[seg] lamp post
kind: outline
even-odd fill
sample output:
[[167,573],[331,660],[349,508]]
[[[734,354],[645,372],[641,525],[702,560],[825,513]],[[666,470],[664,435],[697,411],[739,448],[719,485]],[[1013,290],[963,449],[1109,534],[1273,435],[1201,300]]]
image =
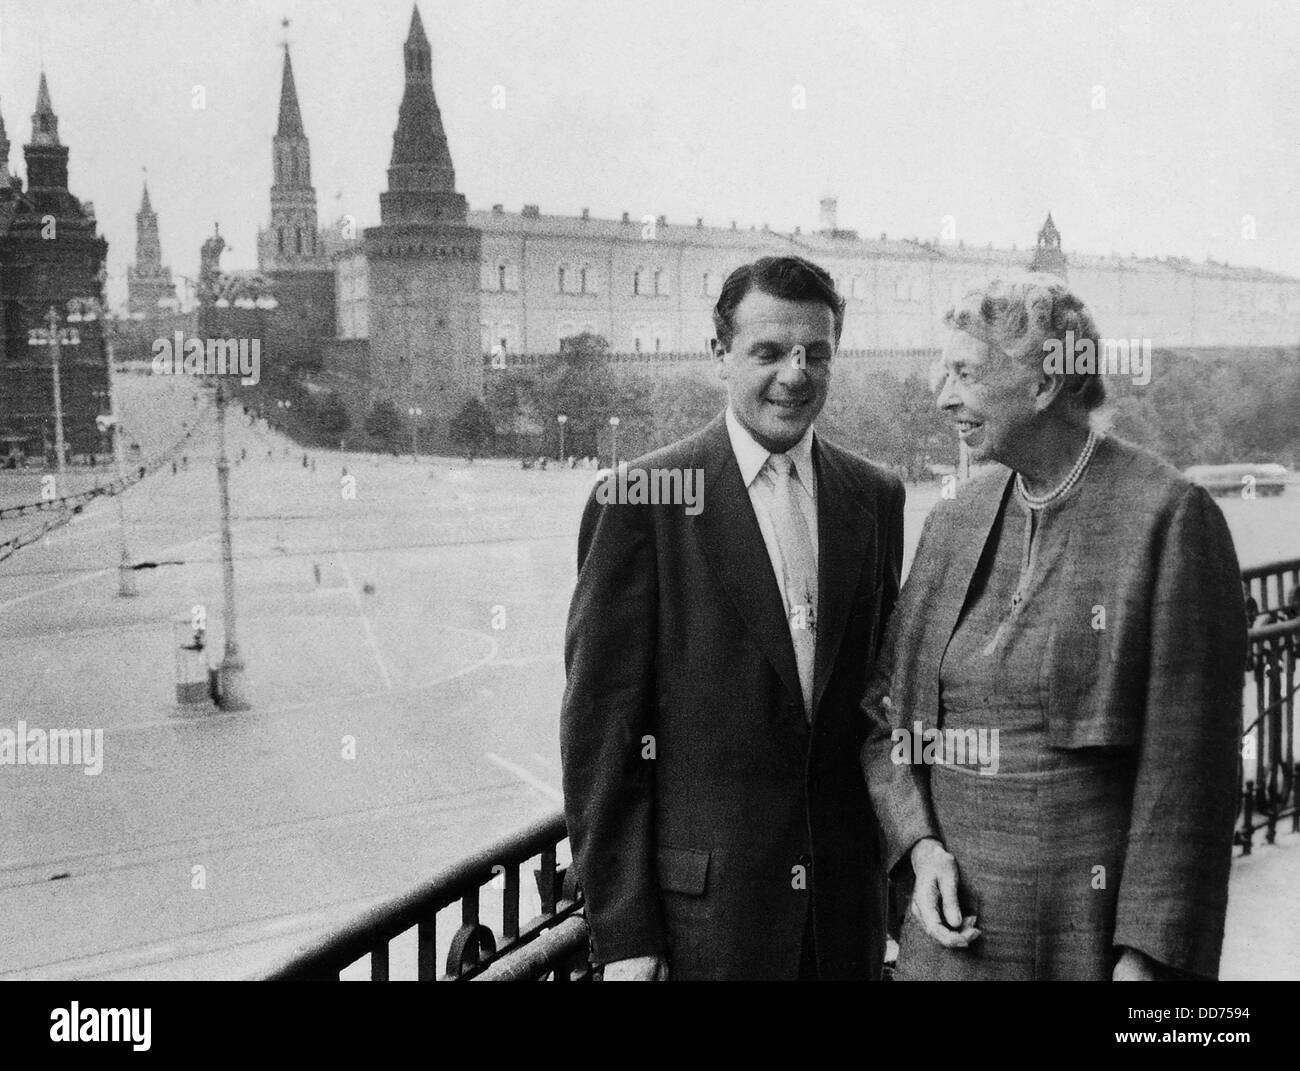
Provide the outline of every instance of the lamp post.
[[611,468],[617,468],[617,430],[620,423],[619,417],[615,416],[610,416],[609,421],[612,436],[611,445]]
[[565,456],[565,428],[568,418],[566,414],[558,414],[556,419],[559,426],[559,461],[563,463]]
[[423,411],[421,407],[408,407],[408,414],[411,419],[412,447],[412,455],[413,461],[418,460],[418,418],[423,415]]
[[245,666],[239,651],[236,630],[235,589],[229,497],[229,464],[227,453],[224,388],[221,378],[216,377],[215,394],[218,437],[218,456],[217,463],[221,524],[223,598],[223,622],[225,637],[224,655],[220,668],[221,692],[221,707],[226,710],[245,710],[249,708],[244,675]]
[[115,398],[112,386],[113,364],[112,343],[106,340],[109,375],[109,387],[106,393],[109,410],[107,417],[98,417],[97,422],[101,428],[106,430],[112,435],[112,446],[117,479],[121,487],[115,498],[120,537],[120,560],[118,570],[119,585],[118,592],[119,597],[132,597],[138,594],[135,579],[135,574],[128,549],[125,512],[124,507],[125,471],[122,440],[122,428],[115,404]]
[[51,305],[46,316],[46,327],[30,329],[28,333],[28,344],[35,346],[48,345],[52,347],[52,381],[55,412],[55,439],[56,461],[60,497],[64,492],[66,467],[60,360],[62,345],[80,345],[79,331],[72,328],[60,328],[58,311]]

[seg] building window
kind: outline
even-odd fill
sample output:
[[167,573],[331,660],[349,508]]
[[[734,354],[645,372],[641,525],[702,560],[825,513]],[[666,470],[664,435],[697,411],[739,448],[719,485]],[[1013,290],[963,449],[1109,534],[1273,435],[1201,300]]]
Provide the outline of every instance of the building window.
[[505,292],[507,288],[506,284],[507,278],[506,265],[500,264],[497,268],[498,291]]
[[566,292],[566,267],[562,265],[557,268],[557,292],[562,293]]
[[284,229],[281,227],[277,229],[277,248],[278,252],[283,253],[284,251]]
[[641,291],[641,269],[636,269],[633,274],[633,283],[632,292],[634,296],[640,295]]
[[579,282],[580,286],[579,292],[582,294],[588,294],[588,268],[584,265],[580,270]]
[[295,253],[299,254],[303,253],[302,230],[300,227],[295,229]]
[[653,274],[653,279],[654,295],[659,296],[667,293],[666,286],[666,280],[662,269],[656,268]]

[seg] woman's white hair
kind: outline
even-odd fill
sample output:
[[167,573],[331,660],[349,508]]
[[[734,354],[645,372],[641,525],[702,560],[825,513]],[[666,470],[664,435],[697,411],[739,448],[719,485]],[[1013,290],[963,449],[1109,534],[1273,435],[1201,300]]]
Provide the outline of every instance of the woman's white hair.
[[[1034,363],[1041,367],[1048,340],[1059,340],[1064,346],[1068,332],[1075,341],[1088,339],[1099,348],[1099,336],[1094,319],[1083,301],[1059,278],[1043,273],[1022,273],[1017,275],[992,279],[968,291],[957,305],[947,311],[943,321],[949,327],[966,333],[1016,360]],[[1074,373],[1067,376],[1067,389],[1081,407],[1090,412],[1106,400],[1103,380],[1096,374]]]

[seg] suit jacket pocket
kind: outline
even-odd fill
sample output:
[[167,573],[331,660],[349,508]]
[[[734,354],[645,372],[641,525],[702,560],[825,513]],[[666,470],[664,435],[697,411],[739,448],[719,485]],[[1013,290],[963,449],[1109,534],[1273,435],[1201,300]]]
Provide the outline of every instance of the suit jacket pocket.
[[660,890],[701,897],[706,892],[711,851],[662,844],[657,846],[657,874]]

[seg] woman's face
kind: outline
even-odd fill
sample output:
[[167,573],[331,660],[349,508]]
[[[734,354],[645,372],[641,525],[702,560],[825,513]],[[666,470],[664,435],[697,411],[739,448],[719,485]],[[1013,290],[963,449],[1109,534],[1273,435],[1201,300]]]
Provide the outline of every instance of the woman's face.
[[969,447],[971,461],[975,463],[994,461],[1014,467],[1018,444],[1037,412],[1035,402],[1040,374],[1026,363],[1017,361],[963,331],[953,330],[944,347],[942,365],[936,372],[944,378],[937,388],[936,406],[952,417],[959,439]]

